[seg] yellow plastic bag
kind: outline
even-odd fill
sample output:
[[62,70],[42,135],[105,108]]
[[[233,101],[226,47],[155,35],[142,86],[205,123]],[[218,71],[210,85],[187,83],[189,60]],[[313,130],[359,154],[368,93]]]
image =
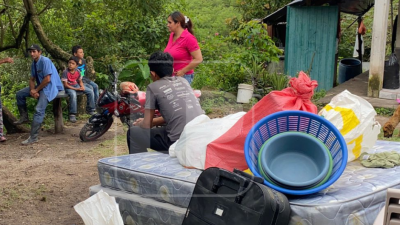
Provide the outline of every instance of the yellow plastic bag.
[[366,152],[374,146],[378,138],[378,134],[380,133],[381,125],[375,120],[376,112],[370,103],[358,96],[352,94],[346,90],[332,98],[331,102],[318,113],[338,128],[347,143],[348,151],[348,162],[353,161],[359,157],[361,153]]

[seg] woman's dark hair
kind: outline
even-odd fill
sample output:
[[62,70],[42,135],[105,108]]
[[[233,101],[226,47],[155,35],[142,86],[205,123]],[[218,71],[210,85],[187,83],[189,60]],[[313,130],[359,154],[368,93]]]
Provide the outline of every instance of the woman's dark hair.
[[182,28],[187,29],[193,36],[194,34],[193,27],[191,19],[186,23],[185,22],[185,16],[181,13],[179,11],[175,11],[169,15],[175,23],[180,22]]
[[72,61],[71,60],[75,61],[76,64],[79,65],[79,61],[80,59],[79,58],[75,56],[71,56],[68,61]]
[[150,71],[154,71],[160,78],[167,76],[171,76],[173,72],[173,58],[169,53],[165,53],[160,51],[157,51],[151,55],[149,59],[148,64]]

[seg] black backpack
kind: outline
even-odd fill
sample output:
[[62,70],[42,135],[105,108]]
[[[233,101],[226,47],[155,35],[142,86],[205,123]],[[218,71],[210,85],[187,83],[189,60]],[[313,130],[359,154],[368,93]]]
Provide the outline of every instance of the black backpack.
[[254,177],[248,174],[235,169],[233,173],[223,169],[217,168],[209,168],[202,172],[197,181],[182,225],[229,225],[242,224],[255,225],[262,224],[275,225],[273,224],[285,225],[289,223],[290,219],[290,206],[286,196],[262,184],[263,180],[259,177]]

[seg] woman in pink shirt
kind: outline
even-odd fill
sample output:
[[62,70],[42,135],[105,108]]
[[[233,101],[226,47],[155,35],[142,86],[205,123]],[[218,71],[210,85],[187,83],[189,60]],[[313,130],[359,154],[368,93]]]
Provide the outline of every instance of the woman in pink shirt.
[[182,76],[191,84],[193,80],[193,76],[194,70],[203,60],[201,52],[196,38],[193,34],[192,23],[189,18],[180,13],[181,12],[176,11],[169,15],[168,20],[167,26],[171,33],[168,43],[164,51],[170,53],[174,59],[173,67],[174,71],[174,75],[178,76]]

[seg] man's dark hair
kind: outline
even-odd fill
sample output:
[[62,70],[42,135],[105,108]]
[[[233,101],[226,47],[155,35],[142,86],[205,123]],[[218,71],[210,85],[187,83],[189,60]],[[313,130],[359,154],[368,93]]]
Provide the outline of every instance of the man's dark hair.
[[79,61],[80,59],[79,58],[75,56],[71,56],[68,61],[72,61],[71,60],[75,61],[77,65],[79,65]]
[[79,45],[76,45],[72,47],[72,54],[78,53],[77,52],[78,50],[83,48]]
[[171,76],[173,72],[173,58],[169,53],[165,53],[160,51],[157,51],[150,56],[148,63],[150,70],[150,71],[154,71],[160,78],[167,76]]

